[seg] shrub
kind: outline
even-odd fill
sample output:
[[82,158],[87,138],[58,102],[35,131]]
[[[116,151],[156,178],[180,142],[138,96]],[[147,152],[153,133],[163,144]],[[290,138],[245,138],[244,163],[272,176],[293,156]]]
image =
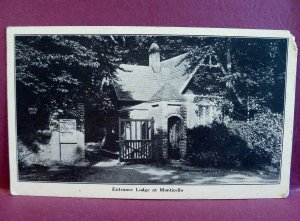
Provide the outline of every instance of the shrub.
[[229,168],[240,167],[255,169],[254,168],[269,166],[278,171],[280,166],[282,137],[282,116],[279,114],[275,114],[268,110],[264,110],[264,112],[257,113],[251,121],[232,121],[226,124],[214,122],[209,126],[199,126],[188,130],[188,146],[187,159],[191,164],[203,167],[225,167]]
[[188,159],[191,164],[203,167],[218,167],[227,168],[238,167],[242,166],[243,157],[247,149],[247,143],[242,139],[238,136],[230,131],[225,125],[215,122],[209,126],[199,126],[194,128],[187,131],[188,135],[188,148],[187,155]]
[[228,123],[228,127],[235,133],[239,136],[246,141],[249,148],[251,150],[248,156],[246,156],[245,163],[250,164],[258,163],[257,161],[264,161],[259,163],[264,164],[268,164],[274,168],[279,169],[280,165],[281,155],[282,139],[283,129],[283,120],[282,115],[274,113],[267,109],[262,112],[257,113],[254,117],[254,119],[248,122],[244,122],[234,121]]
[[48,144],[50,141],[52,135],[52,131],[50,130],[38,130],[36,133],[36,141],[37,139],[40,143],[44,144]]
[[20,170],[21,170],[28,167],[32,166],[34,160],[34,155],[35,155],[33,151],[28,148],[20,139],[17,139],[17,146],[18,162],[18,166]]

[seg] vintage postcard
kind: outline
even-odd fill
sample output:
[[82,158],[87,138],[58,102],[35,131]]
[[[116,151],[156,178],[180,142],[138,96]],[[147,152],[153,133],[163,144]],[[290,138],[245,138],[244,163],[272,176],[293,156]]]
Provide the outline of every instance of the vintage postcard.
[[297,48],[293,36],[287,31],[265,30],[149,27],[8,27],[7,32],[7,57],[10,171],[11,193],[17,195],[65,196],[76,197],[160,199],[228,199],[251,198],[283,198],[288,197],[293,127]]

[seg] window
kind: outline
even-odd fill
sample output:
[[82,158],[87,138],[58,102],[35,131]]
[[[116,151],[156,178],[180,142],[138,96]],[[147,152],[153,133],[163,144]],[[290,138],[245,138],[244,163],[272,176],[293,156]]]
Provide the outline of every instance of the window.
[[205,106],[199,106],[198,116],[200,121],[201,126],[202,125],[205,125],[211,123],[212,123],[212,122],[214,118],[215,112],[215,107],[212,105],[209,105]]

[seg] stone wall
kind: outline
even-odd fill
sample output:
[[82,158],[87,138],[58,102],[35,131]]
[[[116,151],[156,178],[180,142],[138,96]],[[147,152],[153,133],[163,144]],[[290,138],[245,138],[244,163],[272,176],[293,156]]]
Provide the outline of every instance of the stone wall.
[[181,102],[177,102],[159,101],[161,102],[156,102],[152,104],[149,110],[149,117],[154,119],[155,123],[154,122],[156,145],[158,146],[154,149],[162,155],[156,157],[165,160],[169,159],[168,152],[168,119],[173,116],[179,117],[182,121],[182,129],[180,135],[180,142],[179,144],[180,148],[180,152],[181,158],[184,158],[186,154],[187,142],[186,138],[187,110],[185,104]]
[[186,157],[187,145],[187,107],[184,105],[182,105],[180,109],[180,112],[183,119],[182,132],[181,136],[182,136],[179,144],[180,150],[181,158],[185,158]]

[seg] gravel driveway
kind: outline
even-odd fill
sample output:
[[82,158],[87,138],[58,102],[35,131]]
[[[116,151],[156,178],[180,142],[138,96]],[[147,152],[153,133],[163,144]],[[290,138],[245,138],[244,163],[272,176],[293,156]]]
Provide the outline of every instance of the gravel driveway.
[[147,183],[160,184],[213,184],[273,184],[279,182],[279,175],[275,173],[268,173],[264,171],[249,171],[237,170],[193,167],[184,165],[178,161],[173,161],[165,165],[161,166],[145,164],[127,164],[121,163],[117,160],[109,159],[109,160],[100,162],[90,167],[61,167],[49,168],[41,170],[29,170],[20,172],[20,180],[35,181],[72,182],[97,183],[118,183],[143,184]]

